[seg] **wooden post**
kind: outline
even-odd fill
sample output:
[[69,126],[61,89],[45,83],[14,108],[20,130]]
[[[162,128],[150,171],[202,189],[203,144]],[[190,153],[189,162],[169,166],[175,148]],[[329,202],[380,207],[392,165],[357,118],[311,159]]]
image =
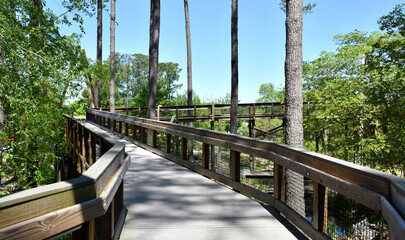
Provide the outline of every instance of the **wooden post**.
[[95,219],[93,219],[88,222],[87,223],[87,234],[86,239],[91,240],[95,240]]
[[138,111],[138,117],[141,117],[141,108],[139,106]]
[[135,139],[136,137],[136,127],[133,123],[132,125],[132,138]]
[[194,123],[196,120],[196,105],[194,105]]
[[179,115],[178,106],[176,106],[176,121],[175,119],[176,123],[178,123],[178,119]]
[[215,120],[215,106],[216,105],[212,104],[211,109],[211,121],[214,122]]
[[326,187],[314,181],[313,182],[313,218],[312,223],[314,228],[325,233],[326,233],[327,227],[328,206],[327,189]]
[[239,152],[232,150],[231,151],[231,178],[233,181],[240,182],[240,152]]
[[82,149],[81,153],[82,151],[81,161],[82,169],[82,173],[86,171],[87,170],[86,167],[86,147],[87,143],[86,145],[85,131],[83,126],[81,126],[81,143],[82,141],[81,145]]
[[152,146],[153,148],[157,148],[157,132],[156,130],[152,130]]
[[158,106],[157,109],[157,121],[160,121],[160,106]]
[[89,133],[89,142],[90,140],[89,145],[89,166],[92,166],[95,160],[95,142],[91,133],[90,131]]
[[182,137],[181,140],[181,153],[182,159],[187,160],[187,138]]
[[203,168],[208,169],[209,169],[209,148],[210,148],[209,144],[203,143],[202,165]]
[[168,153],[172,152],[170,151],[171,141],[171,134],[166,134],[166,152]]
[[275,163],[274,164],[274,171],[273,169],[274,175],[274,197],[279,200],[283,200],[284,198],[283,196],[284,190],[282,189],[285,184],[284,182],[283,167]]
[[125,136],[129,136],[129,123],[125,122]]
[[119,121],[119,129],[118,131],[121,135],[122,133],[122,123],[123,122]]
[[[211,170],[215,172],[216,172],[215,159],[215,147],[216,149],[215,145],[211,145]],[[211,130],[214,130],[214,121],[211,121]]]
[[110,239],[113,239],[114,235],[114,231],[115,225],[114,223],[115,217],[114,218],[115,212],[115,198],[112,198],[112,200],[110,204],[110,232],[109,230],[110,235]]
[[146,139],[145,128],[144,127],[140,127],[140,135],[141,141],[142,143],[146,143]]

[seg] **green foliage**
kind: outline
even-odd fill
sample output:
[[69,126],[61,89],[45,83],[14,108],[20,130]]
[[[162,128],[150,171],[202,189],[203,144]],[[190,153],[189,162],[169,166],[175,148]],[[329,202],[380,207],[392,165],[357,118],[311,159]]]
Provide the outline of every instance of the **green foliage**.
[[[318,59],[304,64],[305,96],[307,100],[316,102],[316,114],[306,118],[305,126],[306,140],[311,141],[318,139],[323,147],[318,146],[316,150],[322,149],[325,153],[340,158],[402,175],[405,167],[405,160],[403,155],[405,135],[405,72],[403,60],[405,56],[405,39],[397,22],[402,22],[404,15],[404,4],[396,6],[394,11],[380,19],[381,28],[388,32],[376,32],[369,34],[357,31],[344,35],[336,35],[335,40],[338,45],[336,54],[323,52]],[[313,148],[314,144],[307,145]]]
[[266,84],[261,84],[259,90],[259,94],[260,98],[255,101],[259,103],[264,102],[279,102],[283,103],[285,98],[285,90],[284,88],[280,89],[275,89],[273,84],[271,83],[264,83]]
[[53,171],[51,167],[58,161],[65,147],[63,138],[64,120],[62,115],[65,111],[63,103],[80,85],[81,78],[77,76],[85,69],[86,58],[80,54],[77,36],[64,36],[59,33],[59,24],[63,22],[48,9],[44,10],[33,1],[5,0],[0,5],[0,50],[2,58],[0,65],[0,96],[3,102],[5,115],[4,128],[0,134],[0,141],[6,152],[1,152],[4,156],[0,172],[18,178],[18,188],[23,189],[45,184],[53,181]]

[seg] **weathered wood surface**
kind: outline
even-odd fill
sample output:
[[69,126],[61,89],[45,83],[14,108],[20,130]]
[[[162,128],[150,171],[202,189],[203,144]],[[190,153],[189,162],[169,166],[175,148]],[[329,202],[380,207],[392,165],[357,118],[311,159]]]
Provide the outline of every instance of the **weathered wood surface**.
[[[176,114],[176,122],[198,122],[209,121],[230,120],[230,104],[213,104],[209,105],[197,105],[175,106],[168,106],[158,107],[157,112],[157,119],[161,121],[170,121],[172,116]],[[275,102],[273,103],[246,103],[238,104],[239,111],[243,109],[243,113],[238,113],[238,119],[241,120],[266,119],[280,119],[284,117],[284,112],[285,108],[283,103]],[[134,112],[138,114],[138,117],[146,117],[147,108],[134,107],[130,108],[117,108],[114,110],[118,113],[125,113],[127,116],[129,112]],[[311,102],[304,102],[303,104],[305,109],[304,114],[309,116],[310,110]],[[198,113],[205,110],[209,110],[209,113]],[[102,111],[108,111],[109,109],[103,107]],[[229,113],[221,113],[223,111],[227,112]],[[191,115],[188,114],[190,111]]]
[[[124,180],[125,184],[125,204],[128,208],[128,215],[120,239],[142,239],[146,240],[157,239],[174,239],[178,240],[209,239],[237,240],[242,239],[295,239],[300,236],[295,236],[283,225],[279,221],[277,214],[273,215],[255,201],[209,179],[161,157],[127,142],[126,150],[131,156],[133,163],[130,167]],[[301,234],[301,239],[305,239]]]
[[[130,157],[125,157],[125,145],[111,138],[107,133],[88,123],[82,123],[91,133],[96,135],[113,146],[102,156],[85,172],[80,177],[73,179],[28,190],[20,192],[4,197],[0,199],[0,239],[22,239],[26,238],[35,239],[40,239],[47,238],[70,229],[97,217],[104,215],[107,211],[130,164]],[[83,149],[86,143],[82,138],[80,141]],[[85,151],[82,151],[83,156],[86,156]],[[77,149],[81,146],[74,144]],[[76,137],[72,139],[76,144]],[[86,136],[82,131],[81,136]],[[69,136],[78,135],[77,133]]]
[[[322,185],[348,197],[376,211],[381,213],[382,199],[386,199],[392,208],[386,208],[386,215],[395,218],[388,222],[394,223],[404,221],[397,211],[402,212],[403,203],[397,202],[404,197],[404,180],[391,175],[374,170],[331,157],[272,142],[249,138],[243,136],[224,133],[203,129],[135,117],[108,113],[89,109],[88,114],[89,119],[97,119],[97,115],[106,118],[111,118],[139,126],[145,129],[149,129],[185,139],[198,141],[208,145],[226,148],[234,152],[250,154],[255,157],[260,157],[273,161],[276,167],[275,176],[275,198],[243,185],[237,181],[235,168],[231,172],[231,179],[169,153],[152,147],[144,143],[127,137],[120,133],[115,133],[128,140],[135,142],[144,148],[167,158],[199,173],[222,183],[236,190],[267,203],[277,209],[285,215],[295,224],[313,238],[326,237],[322,233],[322,216],[319,212],[323,206],[319,202],[317,225],[318,231],[304,219],[300,218],[297,212],[289,208],[284,202],[284,192],[283,173],[285,169],[290,169]],[[393,228],[396,234],[402,233],[404,226],[396,224]],[[317,201],[325,201],[320,197]],[[186,153],[186,148],[181,150]]]

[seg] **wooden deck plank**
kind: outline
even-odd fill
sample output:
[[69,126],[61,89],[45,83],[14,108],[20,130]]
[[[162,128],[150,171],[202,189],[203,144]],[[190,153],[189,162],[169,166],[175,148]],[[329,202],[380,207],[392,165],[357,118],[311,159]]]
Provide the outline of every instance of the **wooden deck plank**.
[[307,239],[295,231],[291,232],[292,226],[287,226],[279,222],[280,216],[276,217],[262,206],[257,202],[209,179],[130,143],[126,142],[126,152],[131,155],[132,163],[126,175],[124,182],[124,199],[128,212],[124,227],[120,239],[230,239],[234,240],[241,239]]

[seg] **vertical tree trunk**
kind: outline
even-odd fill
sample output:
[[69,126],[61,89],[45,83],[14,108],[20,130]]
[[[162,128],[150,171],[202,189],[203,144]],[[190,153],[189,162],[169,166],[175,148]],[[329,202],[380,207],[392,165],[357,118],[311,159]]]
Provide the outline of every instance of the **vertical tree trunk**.
[[[285,118],[286,122],[285,134],[286,144],[303,149],[303,123],[302,110],[303,106],[302,89],[302,42],[303,20],[303,0],[287,0],[286,11],[286,48],[285,71],[285,89],[286,93],[285,98],[286,109]],[[305,216],[304,189],[304,182],[303,176],[287,169],[286,172],[286,203],[302,215]]]
[[187,52],[187,94],[188,98],[187,101],[187,105],[192,105],[192,58],[191,45],[190,26],[189,15],[188,0],[184,0],[185,21],[186,32]]
[[151,0],[150,28],[150,32],[149,55],[149,74],[148,97],[148,108],[147,117],[150,119],[155,119],[156,117],[157,88],[158,65],[159,45],[160,21],[160,0]]
[[231,26],[231,30],[232,52],[232,57],[231,61],[232,75],[231,98],[230,122],[230,132],[236,134],[237,130],[238,116],[237,118],[238,110],[238,0],[232,0],[232,7]]
[[[101,0],[97,0],[97,63],[100,67],[100,71],[101,71],[102,63],[102,19],[103,1]],[[101,76],[98,76],[101,78],[97,80],[97,81],[95,89],[94,99],[97,104],[96,108],[97,107],[101,107],[101,101],[99,96],[100,88],[102,83]]]
[[[192,62],[191,41],[190,26],[189,13],[188,0],[184,0],[185,21],[186,35],[187,58],[187,105],[190,105],[189,106],[193,104],[192,93]],[[193,153],[193,140],[189,140],[188,145],[190,147],[188,150],[188,160],[192,162],[194,158]],[[188,112],[188,116],[192,116],[192,112],[190,109]],[[193,122],[189,122],[188,124],[189,126],[193,126]]]
[[110,90],[109,88],[110,96],[110,112],[114,113],[115,111],[115,0],[111,0],[111,9],[110,30],[110,74],[111,72],[110,79]]

